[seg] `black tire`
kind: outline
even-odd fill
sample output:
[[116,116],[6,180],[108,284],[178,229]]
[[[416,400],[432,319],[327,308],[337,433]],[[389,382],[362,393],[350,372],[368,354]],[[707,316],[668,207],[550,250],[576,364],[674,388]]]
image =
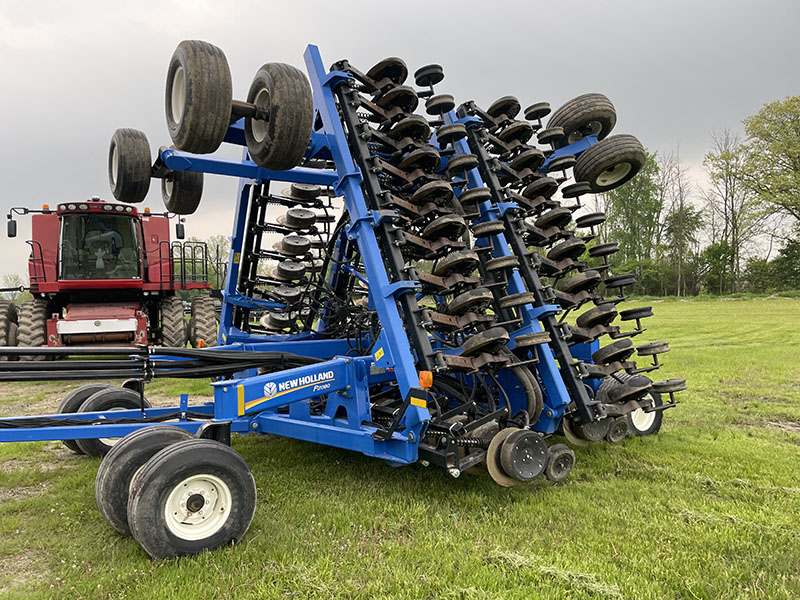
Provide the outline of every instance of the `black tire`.
[[203,173],[190,171],[170,171],[162,180],[161,188],[163,201],[167,211],[180,215],[190,215],[196,211],[202,196],[204,178]]
[[548,458],[544,473],[546,478],[553,483],[559,483],[566,479],[574,466],[575,462],[575,452],[565,444],[554,444],[548,448]]
[[220,147],[230,123],[232,100],[232,86],[230,70],[224,54],[220,49],[206,42],[195,40],[185,40],[178,45],[170,61],[167,76],[165,102],[167,126],[174,144],[179,150],[195,153],[212,153]]
[[102,461],[98,470],[95,483],[95,499],[100,512],[110,526],[123,535],[131,535],[127,517],[127,508],[131,483],[138,470],[162,449],[176,442],[192,439],[192,435],[182,428],[166,425],[151,425],[138,430],[126,436],[113,446]]
[[310,85],[304,73],[291,65],[280,63],[267,63],[262,66],[256,74],[248,92],[247,101],[267,110],[269,114],[269,121],[245,118],[245,139],[252,160],[261,167],[273,170],[284,170],[293,168],[302,161],[310,140],[313,116],[313,103]]
[[[57,414],[72,413],[79,412],[81,406],[89,397],[96,393],[105,389],[113,388],[113,385],[102,383],[90,383],[78,387],[65,396],[61,402],[57,410]],[[83,454],[75,439],[66,439],[61,442],[69,449],[78,454]]]
[[637,138],[631,135],[616,135],[601,141],[581,153],[575,166],[573,172],[576,181],[584,181],[589,183],[592,191],[596,193],[608,191],[621,186],[634,177],[644,165],[646,160],[646,151]]
[[206,296],[198,296],[192,299],[192,315],[190,323],[190,330],[189,341],[193,347],[198,347],[200,340],[203,340],[206,347],[217,346],[217,318],[213,298]]
[[161,323],[161,345],[167,347],[176,347],[181,348],[186,347],[187,342],[184,313],[182,300],[177,296],[168,296],[161,299],[160,303]]
[[[630,434],[637,436],[645,436],[652,435],[658,432],[662,426],[663,416],[663,411],[660,410],[647,413],[641,408],[630,413],[625,416]],[[650,392],[642,399],[647,399],[651,401],[651,406],[656,407],[662,406],[663,402],[660,394],[654,392]]]
[[[17,337],[19,346],[28,347],[40,347],[47,345],[46,323],[48,316],[48,304],[47,300],[37,298],[25,301],[20,307]],[[45,360],[45,356],[21,356],[19,360],[26,361],[41,361]]]
[[526,429],[521,429],[508,436],[503,443],[500,450],[501,465],[506,473],[523,482],[529,482],[537,478],[544,472],[548,459],[548,448],[543,436],[539,433]]
[[625,338],[607,345],[599,349],[592,354],[592,360],[594,364],[608,364],[612,362],[623,360],[627,358],[634,353],[635,349],[632,340]]
[[[89,397],[80,407],[78,412],[90,412],[113,411],[119,409],[139,409],[142,405],[142,400],[139,393],[129,389],[112,387],[112,388],[100,390]],[[113,446],[117,443],[118,439],[100,438],[80,439],[75,441],[81,452],[91,457],[100,458],[106,455]],[[144,398],[144,408],[150,408],[150,403]]]
[[108,173],[109,183],[113,196],[119,201],[129,203],[139,203],[143,201],[148,193],[151,179],[151,155],[149,143],[144,133],[138,130],[125,128],[116,130],[113,134],[109,149],[108,164]]
[[[0,346],[16,346],[18,334],[18,315],[16,305],[10,301],[0,301]],[[8,361],[10,357],[4,356],[0,356],[0,361]]]
[[[228,446],[212,440],[194,439],[170,445],[153,456],[143,467],[132,483],[127,509],[129,527],[134,538],[149,556],[156,559],[162,559],[195,554],[237,542],[245,535],[254,515],[256,503],[256,486],[251,471],[242,457]],[[174,505],[179,508],[181,500],[187,508],[183,518],[177,511],[166,511]],[[199,514],[209,504],[209,522]]]
[[616,114],[615,107],[605,95],[597,93],[588,93],[579,96],[569,101],[557,109],[551,116],[548,122],[548,128],[561,127],[564,131],[564,138],[555,144],[557,148],[576,142],[588,135],[596,135],[600,141],[607,137],[616,123]]
[[613,321],[617,314],[617,310],[614,304],[607,303],[598,305],[582,314],[576,320],[577,326],[582,328],[589,329],[599,324],[607,325]]

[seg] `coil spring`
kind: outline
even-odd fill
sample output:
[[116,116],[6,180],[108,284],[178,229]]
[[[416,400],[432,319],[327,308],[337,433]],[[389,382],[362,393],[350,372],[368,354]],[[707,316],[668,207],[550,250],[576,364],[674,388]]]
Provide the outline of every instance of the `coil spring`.
[[469,448],[480,448],[487,449],[491,441],[483,438],[473,437],[466,437],[464,438],[459,438],[454,440],[455,445],[462,447]]

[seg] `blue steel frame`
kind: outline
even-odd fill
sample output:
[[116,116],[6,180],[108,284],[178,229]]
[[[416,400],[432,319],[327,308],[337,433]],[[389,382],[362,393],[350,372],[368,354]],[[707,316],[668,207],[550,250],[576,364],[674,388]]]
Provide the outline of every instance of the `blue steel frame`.
[[[318,48],[309,44],[304,56],[313,91],[315,123],[323,123],[313,132],[306,158],[325,158],[334,161],[335,171],[299,167],[285,171],[271,171],[255,165],[245,148],[241,161],[192,154],[170,149],[161,151],[161,160],[170,170],[185,170],[239,177],[238,193],[218,341],[220,346],[245,350],[276,350],[317,358],[324,362],[268,374],[242,373],[236,379],[214,382],[214,401],[190,407],[186,393],[176,407],[94,413],[44,415],[48,418],[85,420],[157,417],[178,414],[179,419],[169,423],[195,433],[205,422],[229,424],[233,433],[270,433],[354,450],[398,464],[414,463],[423,429],[430,416],[424,402],[415,402],[412,393],[420,379],[395,299],[398,291],[408,288],[411,282],[390,283],[373,229],[381,217],[369,211],[361,188],[362,176],[352,159],[334,99],[334,89],[350,77],[345,72],[325,71]],[[284,305],[246,297],[238,291],[239,267],[253,186],[274,181],[307,183],[333,187],[344,199],[352,221],[336,248],[339,252],[348,241],[358,244],[369,287],[369,306],[377,311],[383,329],[371,356],[349,357],[349,341],[323,338],[325,318],[318,321],[317,331],[291,335],[253,335],[233,327],[233,308],[239,306],[257,309],[279,308]],[[120,437],[150,424],[144,423],[27,427],[0,429],[0,442]],[[536,348],[539,360],[536,368],[544,384],[545,410],[533,429],[549,434],[556,430],[570,400],[551,350],[544,343]],[[384,441],[373,436],[377,429],[365,423],[370,421],[369,386],[396,381],[404,399],[412,394],[398,431]],[[520,307],[523,326],[513,333],[509,347],[514,348],[513,336],[543,331],[539,318],[560,312],[558,305]],[[577,155],[598,141],[591,136],[554,152],[541,168],[544,173],[550,160],[566,154]],[[497,206],[485,201],[479,206],[482,220],[498,220],[514,203]],[[243,119],[230,126],[224,141],[245,146]],[[503,234],[493,235],[493,256],[511,255]],[[516,269],[509,278],[508,289],[511,294],[527,291]],[[599,344],[573,346],[575,356],[586,360]],[[327,394],[326,408],[322,414],[311,414],[311,401]],[[467,172],[468,188],[484,186],[477,168]],[[470,153],[464,139],[455,143],[457,153]],[[447,123],[457,122],[454,111],[444,116]],[[468,126],[477,124],[474,117],[460,120]],[[16,417],[3,420],[21,422],[32,417]],[[335,277],[339,265],[334,265],[331,277]]]

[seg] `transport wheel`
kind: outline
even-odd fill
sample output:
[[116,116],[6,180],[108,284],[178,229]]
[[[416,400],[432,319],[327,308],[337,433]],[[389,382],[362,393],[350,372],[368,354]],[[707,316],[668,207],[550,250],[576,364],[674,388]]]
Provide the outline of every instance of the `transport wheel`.
[[[18,315],[16,306],[13,302],[7,301],[0,301],[0,346],[16,346],[18,334]],[[0,361],[8,361],[10,357],[0,356]]]
[[[35,298],[24,302],[20,307],[17,337],[18,345],[26,347],[40,347],[47,345],[46,328],[46,323],[48,315],[48,304],[47,300]],[[26,361],[43,361],[46,357],[41,356],[21,356],[19,360]]]
[[161,299],[160,303],[161,321],[161,346],[184,348],[187,342],[185,324],[183,305],[181,298],[177,296],[168,296]]
[[149,556],[156,559],[162,559],[195,554],[239,541],[245,534],[253,518],[256,502],[256,487],[251,471],[242,457],[228,446],[212,440],[192,439],[167,446],[151,458],[136,476],[131,486],[127,510],[129,527],[134,538]]
[[553,483],[560,483],[565,480],[571,471],[575,464],[576,459],[574,451],[565,444],[555,444],[549,447],[547,463],[544,472],[546,478]]
[[581,153],[575,166],[573,172],[576,181],[585,181],[589,183],[592,191],[596,193],[608,191],[617,188],[633,178],[641,169],[644,165],[646,160],[646,153],[641,143],[633,135],[615,135],[599,142]]
[[486,466],[492,480],[499,485],[506,487],[511,487],[519,483],[519,480],[507,474],[504,470],[501,461],[501,448],[505,440],[511,435],[520,430],[512,427],[502,430],[493,437],[486,452]]
[[616,123],[616,114],[615,107],[605,95],[597,93],[587,93],[572,99],[557,109],[551,116],[548,122],[548,128],[561,127],[564,131],[564,138],[556,144],[557,148],[574,143],[589,135],[596,135],[600,141],[607,137]]
[[[625,417],[627,421],[630,433],[637,436],[642,436],[653,435],[659,431],[661,427],[663,418],[663,411],[645,412],[643,409],[639,408],[630,413]],[[649,401],[650,407],[658,407],[663,405],[660,393],[650,392],[643,399]]]
[[222,50],[206,42],[195,40],[185,40],[178,45],[169,63],[166,86],[165,103],[167,125],[174,144],[179,150],[195,153],[212,153],[220,147],[230,123],[232,100],[232,84],[229,66]]
[[108,166],[108,175],[110,187],[113,195],[118,201],[129,203],[141,203],[145,198],[149,189],[151,178],[151,155],[149,143],[144,133],[138,130],[126,128],[116,130],[112,137],[109,149]]
[[547,461],[548,447],[542,435],[537,432],[526,430],[518,430],[505,439],[500,450],[501,465],[506,473],[523,482],[529,482],[537,478],[544,472]]
[[[80,407],[77,412],[108,412],[120,410],[135,409],[141,408],[142,401],[138,392],[125,388],[112,387],[108,389],[103,389],[91,395]],[[121,438],[95,438],[93,439],[81,439],[75,440],[81,452],[91,457],[102,458]],[[150,404],[145,398],[143,407],[150,408]]]
[[127,515],[127,510],[130,488],[136,474],[153,456],[164,448],[176,442],[192,439],[192,435],[182,428],[166,425],[150,425],[127,435],[114,445],[103,459],[98,470],[95,483],[95,499],[100,512],[112,528],[124,535],[131,535]]
[[204,340],[204,345],[208,347],[217,345],[217,319],[213,299],[209,296],[198,296],[192,299],[192,316],[190,322],[190,342],[193,347],[198,347],[200,340]]
[[261,167],[274,170],[284,170],[293,168],[302,161],[310,140],[313,116],[313,103],[310,85],[304,73],[293,66],[281,63],[266,63],[259,69],[249,89],[247,101],[269,112],[269,121],[245,118],[245,138],[252,160]]
[[162,179],[161,188],[163,201],[167,211],[181,215],[189,215],[195,212],[201,200],[204,180],[203,173],[190,171],[171,171]]
[[[105,383],[91,383],[80,386],[72,391],[64,397],[59,406],[57,412],[59,414],[79,412],[81,405],[91,396],[96,392],[115,387]],[[79,447],[76,440],[62,440],[62,443],[70,450],[78,454],[83,454],[83,452]]]

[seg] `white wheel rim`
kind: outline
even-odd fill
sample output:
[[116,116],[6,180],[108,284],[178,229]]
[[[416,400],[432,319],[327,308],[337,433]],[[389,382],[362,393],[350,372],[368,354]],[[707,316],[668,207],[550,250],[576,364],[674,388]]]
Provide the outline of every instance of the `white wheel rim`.
[[[265,140],[268,134],[268,122],[257,119],[251,119],[251,125],[253,136],[256,142],[261,142]],[[266,88],[261,88],[256,95],[253,104],[262,109],[268,109],[271,101],[270,94]]]
[[576,142],[590,135],[599,135],[602,129],[602,124],[596,121],[591,121],[583,126],[579,129],[572,132],[568,138],[568,143],[571,144]]
[[172,119],[176,124],[180,124],[184,111],[186,99],[186,79],[183,67],[179,66],[173,75],[171,93],[171,105]]
[[[656,417],[656,412],[646,412],[640,408],[633,411],[630,415],[632,424],[637,431],[646,431],[652,426]],[[651,395],[645,397],[650,400],[650,407],[654,406],[654,402]]]
[[[121,436],[116,438],[98,438],[100,442],[108,446],[113,446],[121,440]],[[115,407],[117,408],[112,408],[107,411],[109,412],[127,410],[127,408],[123,407]],[[101,416],[100,419],[104,419],[107,417]]]
[[115,143],[112,148],[111,155],[111,180],[112,186],[115,186],[117,181],[118,176],[119,162],[119,156],[118,147]]
[[630,163],[624,162],[616,165],[602,172],[596,180],[598,185],[603,186],[612,185],[622,180],[626,176],[628,175],[632,168]]
[[169,531],[180,539],[193,541],[207,538],[218,532],[228,520],[231,513],[232,499],[231,491],[225,482],[212,474],[197,474],[189,477],[181,482],[172,490],[167,499],[164,510],[165,521]]

